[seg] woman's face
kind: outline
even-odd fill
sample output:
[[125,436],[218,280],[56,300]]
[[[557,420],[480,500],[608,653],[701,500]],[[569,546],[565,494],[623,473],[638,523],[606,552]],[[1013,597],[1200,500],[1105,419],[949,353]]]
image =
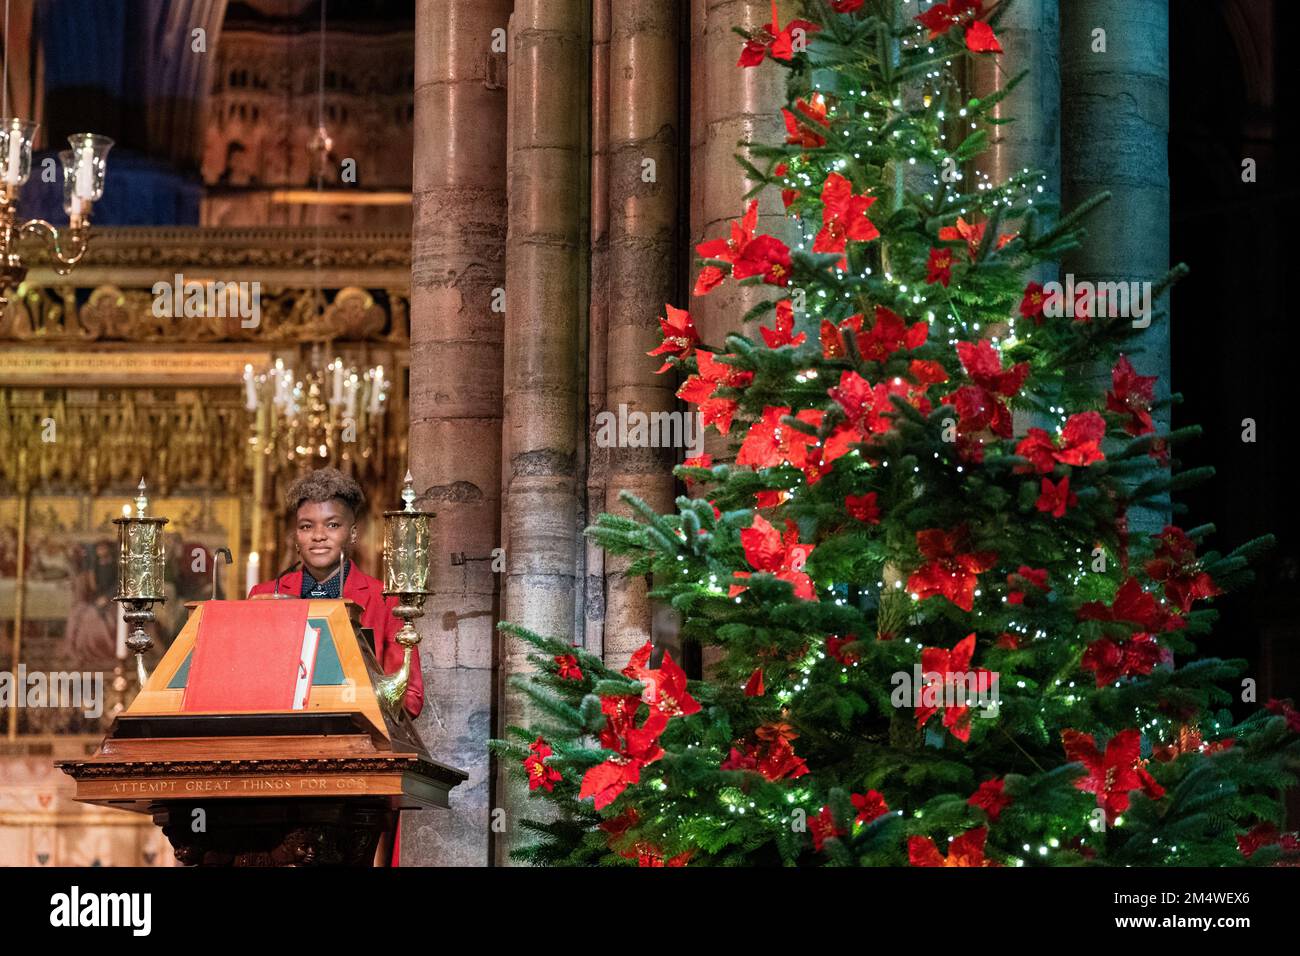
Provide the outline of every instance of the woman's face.
[[325,502],[304,502],[297,511],[295,537],[299,553],[304,563],[318,580],[337,569],[345,545],[350,547],[355,541],[356,533],[355,516],[341,500],[333,499]]

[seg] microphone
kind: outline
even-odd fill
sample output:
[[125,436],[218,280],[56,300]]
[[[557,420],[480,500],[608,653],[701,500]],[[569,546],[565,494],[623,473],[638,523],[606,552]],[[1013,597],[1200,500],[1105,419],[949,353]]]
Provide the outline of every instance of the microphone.
[[295,569],[302,563],[299,561],[294,561],[276,576],[276,582],[274,596],[278,598],[280,595],[280,590],[281,578]]

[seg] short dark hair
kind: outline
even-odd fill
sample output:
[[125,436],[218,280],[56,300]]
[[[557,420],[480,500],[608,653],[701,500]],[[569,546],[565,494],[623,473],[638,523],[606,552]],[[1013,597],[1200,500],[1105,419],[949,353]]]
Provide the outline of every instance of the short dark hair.
[[365,507],[365,495],[360,485],[352,478],[333,468],[316,469],[294,480],[287,489],[284,500],[287,516],[291,522],[295,519],[298,509],[306,502],[322,502],[337,499],[350,508],[355,516],[360,517]]

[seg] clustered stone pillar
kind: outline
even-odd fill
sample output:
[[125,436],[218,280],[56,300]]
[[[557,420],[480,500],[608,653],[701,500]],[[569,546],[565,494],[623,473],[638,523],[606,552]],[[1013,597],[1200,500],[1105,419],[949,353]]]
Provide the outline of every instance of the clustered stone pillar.
[[[1063,209],[1068,210],[1105,189],[1114,197],[1086,220],[1088,235],[1084,246],[1065,257],[1061,270],[1079,282],[1155,282],[1168,271],[1170,206],[1168,154],[1169,102],[1169,0],[1073,0],[1061,4],[1061,104]],[[1139,340],[1143,353],[1130,359],[1140,374],[1157,375],[1156,398],[1169,395],[1169,324],[1165,321],[1146,329]],[[1131,513],[1130,526],[1134,532],[1158,532],[1169,516],[1165,507]],[[1167,411],[1156,416],[1158,430],[1166,429],[1170,420]],[[1108,370],[1098,370],[1098,388],[1109,387]]]
[[[592,19],[591,135],[590,274],[588,313],[587,414],[585,425],[590,425],[606,407],[607,351],[610,287],[609,223],[609,64],[611,0],[593,0]],[[583,647],[588,653],[603,657],[605,628],[605,551],[589,538],[584,541]],[[589,426],[586,441],[588,453],[586,483],[587,520],[592,523],[605,501],[609,450],[598,446]]]
[[[1014,121],[990,129],[991,147],[971,163],[976,176],[985,175],[994,183],[1002,183],[1026,169],[1043,173],[1043,193],[1030,196],[1035,202],[1060,201],[1060,23],[1059,0],[1017,0],[998,21],[997,36],[1005,54],[974,56],[968,59],[971,94],[981,98],[1003,89],[1017,74],[1028,71],[1012,91],[992,108],[992,118]],[[1029,410],[1015,409],[1013,415],[1016,435],[1023,435],[1031,427],[1053,428],[1056,422]],[[1026,278],[1043,283],[1058,280],[1059,263],[1051,262],[1035,267]]]
[[[576,605],[578,452],[580,321],[585,319],[582,219],[588,185],[586,127],[588,106],[589,10],[583,0],[517,0],[510,24],[507,273],[502,476],[504,541],[506,565],[502,619],[542,634],[573,638]],[[512,676],[529,672],[526,644],[508,635],[499,636],[499,732],[530,719],[526,699],[507,685]],[[527,789],[500,767],[497,800],[506,810],[507,824],[496,845],[497,862],[506,862],[509,850],[525,838],[515,825],[527,798]]]
[[[655,373],[659,363],[646,353],[663,341],[658,319],[666,302],[676,303],[677,152],[680,124],[678,113],[678,23],[674,5],[657,0],[611,0],[611,29],[608,56],[608,301],[605,410],[617,416],[621,405],[631,414],[647,415],[649,440],[675,438],[670,418],[652,419],[653,413],[677,410],[675,375]],[[603,510],[627,515],[631,509],[617,497],[624,489],[638,496],[660,512],[671,511],[676,483],[671,473],[680,449],[672,447],[636,447],[622,443],[609,449]],[[651,618],[645,579],[625,576],[627,557],[605,555],[604,656],[607,665],[620,668],[650,637]],[[675,433],[679,440],[687,434],[681,427]]]
[[[728,236],[730,221],[742,217],[747,202],[743,197],[755,184],[735,161],[738,141],[779,142],[785,134],[780,109],[785,102],[786,70],[767,62],[749,69],[736,66],[742,43],[733,26],[752,31],[771,22],[772,8],[770,0],[691,0],[690,201],[690,253],[704,240]],[[726,334],[741,330],[741,320],[749,309],[763,299],[773,298],[774,288],[766,285],[744,286],[728,280],[705,296],[691,299],[689,307],[703,344],[716,351],[725,351]],[[758,230],[789,240],[789,226],[777,189],[760,193]],[[704,446],[716,463],[732,459],[729,440],[710,428]],[[794,15],[797,5],[789,0],[777,4],[782,26]],[[721,657],[717,649],[706,650],[702,659],[706,670]],[[691,268],[692,285],[698,268]]]
[[997,36],[1005,54],[973,56],[969,60],[973,95],[982,97],[1003,89],[1017,74],[1029,71],[1014,89],[992,109],[993,118],[1015,120],[992,129],[992,146],[972,163],[976,170],[1001,183],[1027,168],[1045,173],[1043,199],[1057,200],[1060,194],[1060,93],[1059,0],[1016,0],[998,21]]
[[[771,22],[770,0],[692,0],[691,198],[690,205],[690,233],[692,245],[728,234],[729,222],[742,216],[746,203],[743,197],[755,184],[734,160],[738,141],[779,142],[785,138],[780,109],[785,102],[786,71],[770,61],[749,69],[736,66],[743,40],[733,31],[736,26],[751,32]],[[740,330],[740,318],[758,301],[773,297],[773,286],[743,286],[727,281],[704,297],[691,300],[691,312],[704,343],[723,351],[726,333]],[[766,189],[760,196],[758,232],[766,232],[788,240],[788,226],[778,190]],[[797,3],[787,0],[777,4],[782,26],[797,12]],[[718,460],[727,441],[710,442],[710,450]]]
[[[469,780],[457,789],[449,812],[407,814],[403,822],[403,859],[409,865],[484,865],[488,862],[489,760],[483,743],[491,733],[496,578],[490,557],[499,544],[503,307],[506,204],[505,151],[506,98],[504,37],[511,0],[418,0],[416,7],[414,206],[411,309],[410,464],[423,505],[438,514],[433,523],[432,595],[419,624],[426,699],[417,727],[431,754],[469,773]],[[453,566],[449,556],[454,553],[472,559]]]

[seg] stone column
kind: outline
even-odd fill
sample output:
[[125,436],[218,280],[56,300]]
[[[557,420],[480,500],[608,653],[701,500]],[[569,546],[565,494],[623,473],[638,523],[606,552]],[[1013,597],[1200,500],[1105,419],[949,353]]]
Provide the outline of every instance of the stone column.
[[[590,261],[590,287],[588,307],[587,426],[596,421],[596,416],[606,408],[606,357],[610,284],[609,227],[609,64],[611,0],[593,0],[592,15]],[[582,646],[590,653],[603,657],[605,628],[605,551],[589,539],[585,539],[584,633]],[[609,450],[596,445],[591,427],[586,428],[587,461],[586,494],[588,523],[594,522],[605,501]]]
[[[606,401],[603,409],[617,416],[624,405],[629,415],[646,415],[677,410],[675,375],[655,373],[662,362],[645,354],[663,340],[658,318],[676,293],[677,153],[681,125],[678,115],[678,17],[673,5],[657,0],[611,0],[612,28],[609,52],[609,166],[608,171],[609,281]],[[621,667],[651,636],[651,618],[645,578],[624,576],[628,558],[606,554],[604,655],[607,666]],[[679,455],[678,447],[626,447],[609,448],[604,509],[626,515],[632,510],[617,497],[623,489],[637,495],[661,513],[672,510],[676,481],[670,472]],[[646,429],[649,440],[672,438],[670,426]]]
[[[499,547],[502,355],[506,223],[505,136],[506,106],[504,32],[493,49],[493,31],[507,29],[512,0],[419,0],[416,6],[415,117],[411,307],[410,464],[424,506],[434,510],[432,596],[419,623],[426,699],[417,727],[432,756],[468,772],[470,779],[455,790],[451,810],[406,815],[403,825],[403,861],[409,865],[486,865],[489,861],[489,762],[484,741],[491,735],[496,578],[491,555]],[[453,566],[452,553],[472,559]]]
[[[1083,247],[1066,257],[1061,272],[1073,274],[1076,282],[1157,281],[1170,267],[1169,234],[1170,211],[1168,155],[1169,99],[1169,0],[1073,0],[1061,4],[1061,100],[1063,208],[1067,210],[1105,189],[1114,197],[1085,221],[1088,234]],[[1169,326],[1167,321],[1152,325],[1139,339],[1144,352],[1130,359],[1141,374],[1158,375],[1156,398],[1169,396]],[[1168,520],[1168,508],[1132,512],[1129,522],[1134,533],[1155,532]],[[1109,370],[1098,369],[1098,388],[1109,387]],[[1157,415],[1157,429],[1168,428],[1168,413]]]
[[[578,453],[580,322],[585,320],[582,216],[588,187],[586,126],[588,113],[589,8],[583,0],[517,0],[511,22],[510,105],[508,153],[507,312],[503,391],[503,524],[507,563],[503,619],[539,633],[574,640],[576,606]],[[501,634],[499,649],[500,734],[531,717],[525,698],[508,686],[510,677],[529,672],[526,644]],[[501,770],[497,802],[507,810],[507,827],[496,845],[498,863],[508,862],[508,851],[525,838],[513,824],[523,812],[528,790]]]
[[[692,0],[691,73],[691,251],[701,241],[727,235],[729,222],[742,216],[746,202],[742,197],[754,185],[734,159],[739,141],[781,142],[785,135],[780,109],[785,104],[785,70],[769,62],[747,69],[736,66],[743,41],[732,28],[753,30],[772,21],[770,0]],[[747,310],[762,299],[774,297],[774,288],[762,285],[742,287],[729,280],[708,295],[690,300],[691,311],[704,344],[722,351],[726,333],[740,330],[740,320]],[[778,190],[769,189],[760,196],[758,231],[788,239],[785,215]],[[787,0],[777,4],[782,25],[797,13],[797,3]],[[692,284],[698,267],[691,267]]]
[[[991,129],[992,145],[971,164],[976,177],[986,176],[994,183],[1002,183],[1026,169],[1043,172],[1043,194],[1033,197],[1035,201],[1059,201],[1061,189],[1060,142],[1060,21],[1059,0],[1015,0],[998,23],[996,34],[1005,52],[1000,55],[981,55],[968,58],[968,78],[972,96],[983,97],[1003,89],[1012,78],[1027,70],[1029,74],[991,111],[994,118],[1014,121]],[[1016,435],[1022,435],[1031,427],[1054,428],[1056,420],[1019,408],[1013,414]],[[1058,279],[1059,263],[1044,263],[1029,271],[1025,279],[1045,283]]]
[[[767,62],[749,69],[736,66],[743,42],[732,27],[753,30],[772,19],[770,0],[691,0],[690,230],[691,287],[699,268],[694,263],[694,247],[703,241],[728,235],[730,221],[742,217],[747,200],[742,197],[755,185],[734,160],[738,141],[781,142],[785,135],[780,109],[785,103],[785,70]],[[741,330],[741,320],[747,310],[764,298],[774,297],[774,288],[763,285],[741,287],[729,279],[706,296],[691,298],[687,304],[704,345],[723,352],[727,333]],[[770,189],[760,195],[758,230],[787,239],[788,226],[778,190]],[[704,446],[715,462],[730,460],[729,440],[709,428]],[[789,0],[777,4],[782,26],[796,12],[797,4]],[[720,650],[706,648],[702,658],[706,670],[720,658]]]
[[999,21],[996,33],[1005,52],[1001,55],[979,55],[968,60],[972,94],[981,98],[999,90],[1022,71],[1029,71],[1012,92],[993,108],[993,118],[1011,118],[1015,121],[992,130],[993,145],[973,163],[975,170],[999,184],[1026,168],[1046,174],[1043,197],[1055,199],[1060,195],[1060,21],[1059,0],[1016,0]]

